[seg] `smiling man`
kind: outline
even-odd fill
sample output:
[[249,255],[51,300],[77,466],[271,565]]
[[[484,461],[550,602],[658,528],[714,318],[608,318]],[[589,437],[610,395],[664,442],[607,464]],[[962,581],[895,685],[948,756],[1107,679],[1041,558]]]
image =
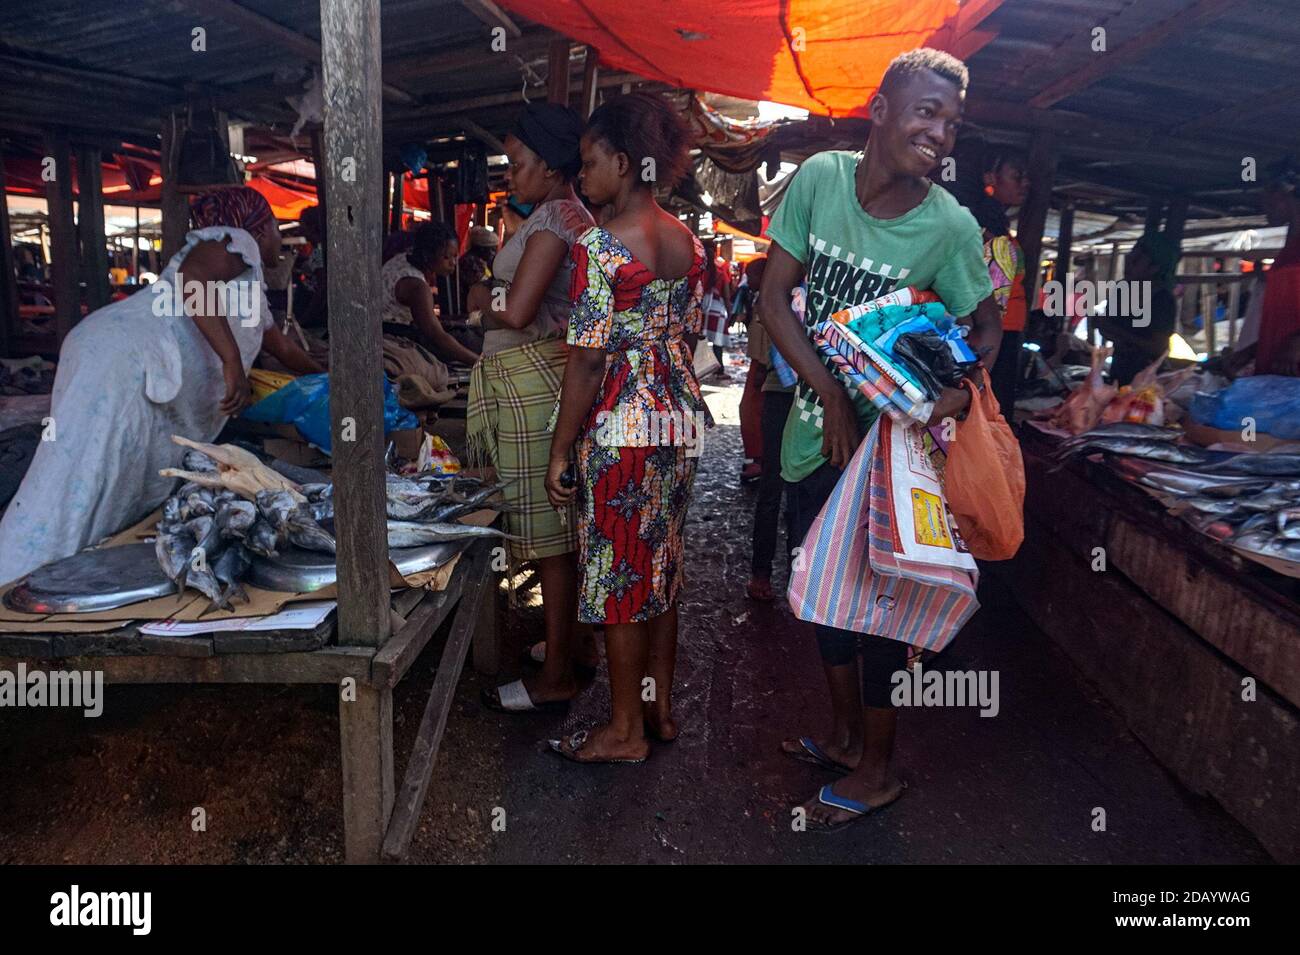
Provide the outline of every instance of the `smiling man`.
[[[905,287],[934,290],[953,315],[972,327],[968,341],[988,368],[994,364],[1002,331],[976,220],[948,193],[925,178],[953,149],[969,75],[962,62],[944,52],[920,48],[900,55],[889,66],[871,103],[872,132],[864,152],[828,151],[809,157],[794,178],[770,226],[771,247],[759,301],[760,316],[776,348],[800,376],[782,444],[782,475],[790,484],[792,545],[801,542],[877,413],[866,398],[848,387],[817,352],[810,341],[811,329],[834,312]],[[782,747],[788,755],[848,775],[807,802],[809,828],[835,828],[895,800],[903,787],[890,768],[897,714],[890,701],[891,674],[906,667],[906,643],[817,625],[817,639],[830,690],[834,723],[829,735],[788,740]],[[970,399],[965,389],[947,389],[936,403],[933,422],[961,412]],[[790,307],[792,289],[807,281],[807,305],[802,325]]]

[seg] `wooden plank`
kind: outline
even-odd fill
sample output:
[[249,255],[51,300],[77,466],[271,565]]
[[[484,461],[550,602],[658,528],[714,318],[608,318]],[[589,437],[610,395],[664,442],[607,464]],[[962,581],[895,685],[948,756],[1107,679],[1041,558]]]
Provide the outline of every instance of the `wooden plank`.
[[189,209],[186,197],[177,190],[177,164],[182,130],[180,120],[174,110],[163,113],[161,125],[160,161],[162,182],[160,189],[161,238],[162,242],[161,263],[164,268],[173,255],[183,247],[189,224]]
[[[359,686],[368,681],[373,651],[368,648],[345,648],[333,647],[305,653],[266,653],[193,657],[147,655],[95,656],[61,656],[44,664],[52,669],[85,669],[102,671],[106,682],[116,684],[217,684],[230,683],[267,684],[337,684],[345,678],[355,679]],[[16,654],[0,655],[0,662]],[[0,646],[11,646],[6,640]]]
[[580,116],[585,120],[589,117],[596,107],[596,100],[598,91],[599,53],[595,47],[588,44],[585,48],[582,86],[577,106]]
[[[1030,99],[1030,105],[1037,108],[1046,108],[1086,88],[1181,33],[1198,28],[1220,17],[1244,0],[1196,0],[1185,8],[1146,29],[1114,49],[1094,54],[1088,66],[1072,69],[1069,74],[1051,84]],[[1107,29],[1113,30],[1117,21],[1122,22],[1122,14],[1107,23]]]
[[[386,687],[376,688],[359,682],[355,688],[355,700],[347,700],[341,693],[339,708],[343,787],[343,805],[345,840],[345,859],[350,864],[370,864],[378,862],[393,808],[394,790],[392,690]],[[322,6],[335,1],[323,0]]]
[[6,198],[6,179],[3,154],[3,142],[0,140],[0,356],[11,357],[12,340],[19,334],[20,326],[14,252],[11,240],[11,229]]
[[464,577],[459,567],[456,578],[446,591],[428,593],[384,646],[376,653],[371,672],[372,682],[380,686],[396,686],[452,610],[463,589]]
[[329,199],[327,237],[331,394],[339,603],[338,643],[381,647],[390,633],[388,582],[383,570],[387,562],[384,455],[381,334],[373,318],[374,303],[383,300],[380,279],[383,220],[382,107],[378,80],[381,63],[379,0],[321,0],[325,116],[324,129],[325,163],[322,176]]
[[108,305],[110,299],[107,242],[105,227],[102,176],[102,153],[98,147],[84,146],[77,149],[78,192],[77,203],[81,266],[87,307],[90,312]]
[[462,0],[463,5],[487,25],[491,27],[503,27],[510,36],[518,38],[522,36],[522,31],[506,12],[490,0]]
[[1038,289],[1043,238],[1056,169],[1056,136],[1051,130],[1038,130],[1033,135],[1028,156],[1029,174],[1031,182],[1025,205],[1020,211],[1017,223],[1017,237],[1025,253],[1026,271],[1024,282],[1028,302],[1035,302]]
[[1094,573],[1087,564],[1065,551],[1054,534],[1030,517],[1024,545],[1012,563],[991,566],[991,573],[1006,574],[1010,589],[1029,616],[1054,641],[1118,711],[1137,738],[1192,792],[1210,794],[1281,862],[1300,862],[1300,765],[1295,744],[1300,725],[1295,708],[1261,684],[1254,702],[1241,699],[1246,671],[1206,643],[1117,572]]
[[1275,603],[1262,601],[1238,585],[1235,577],[1216,570],[1188,549],[1175,546],[1134,521],[1119,516],[1111,522],[1106,541],[1108,564],[1122,573],[1164,609],[1296,707],[1300,707],[1300,616],[1280,610]]
[[61,133],[47,134],[45,141],[45,160],[53,159],[52,178],[45,183],[50,232],[50,252],[53,281],[57,341],[61,345],[62,341],[80,319],[80,293],[79,282],[80,270],[73,207],[71,152],[67,136]]
[[417,825],[455,692],[479,618],[479,603],[493,577],[489,574],[477,573],[467,576],[466,589],[458,605],[452,626],[425,709],[399,794],[383,842],[383,858],[399,861],[406,854]]
[[[275,41],[294,53],[311,62],[319,63],[323,61],[323,44],[233,0],[180,0],[197,12],[207,15],[214,15],[245,30],[264,36]],[[395,102],[411,104],[418,102],[417,98],[405,91],[388,84],[382,84],[383,95]],[[360,0],[359,8],[364,10],[365,0]],[[322,8],[322,23],[325,14]],[[322,37],[326,36],[323,28]]]
[[566,106],[569,104],[570,85],[569,78],[569,65],[571,42],[566,36],[558,35],[553,38],[548,47],[548,102]]
[[499,620],[501,596],[499,585],[499,575],[489,569],[485,585],[485,591],[479,601],[479,617],[473,633],[473,666],[480,675],[494,676],[500,671],[501,649],[501,631]]

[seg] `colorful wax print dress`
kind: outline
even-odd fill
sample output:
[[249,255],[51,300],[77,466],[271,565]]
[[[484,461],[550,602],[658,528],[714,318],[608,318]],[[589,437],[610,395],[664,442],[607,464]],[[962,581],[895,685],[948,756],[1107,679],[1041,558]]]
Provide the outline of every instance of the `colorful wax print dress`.
[[658,278],[614,235],[598,227],[588,230],[573,247],[573,308],[567,338],[569,346],[602,349],[608,354],[603,384],[578,442],[579,479],[578,529],[580,567],[579,620],[610,624],[646,621],[673,608],[684,578],[683,530],[704,429],[713,425],[699,388],[685,336],[702,332],[701,283],[704,267],[704,248],[695,240],[693,265],[685,276],[673,279]]

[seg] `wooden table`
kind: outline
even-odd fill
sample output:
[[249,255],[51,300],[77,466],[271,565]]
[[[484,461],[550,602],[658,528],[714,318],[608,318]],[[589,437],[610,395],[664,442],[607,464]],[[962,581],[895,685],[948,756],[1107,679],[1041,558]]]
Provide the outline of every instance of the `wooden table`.
[[1300,583],[1246,558],[1199,532],[1104,463],[1078,459],[1057,470],[1048,457],[1056,442],[1027,428],[1022,435],[1027,481],[1025,542],[1014,561],[985,565],[988,572],[1004,579],[1021,607],[1107,697],[1142,743],[1191,790],[1213,796],[1282,862],[1300,862],[1300,641]]
[[[196,683],[337,684],[340,689],[339,715],[342,762],[345,851],[347,862],[397,861],[405,856],[416,827],[460,674],[472,645],[476,669],[495,674],[498,664],[497,577],[492,568],[493,540],[479,539],[463,553],[446,588],[440,591],[408,590],[395,593],[392,603],[395,618],[392,636],[380,648],[336,645],[334,614],[312,631],[231,632],[192,637],[144,635],[132,624],[108,633],[34,634],[0,633],[0,666],[11,669],[20,660],[30,669],[103,671],[105,683],[126,684]],[[444,623],[450,626],[401,788],[394,780],[392,691]]]

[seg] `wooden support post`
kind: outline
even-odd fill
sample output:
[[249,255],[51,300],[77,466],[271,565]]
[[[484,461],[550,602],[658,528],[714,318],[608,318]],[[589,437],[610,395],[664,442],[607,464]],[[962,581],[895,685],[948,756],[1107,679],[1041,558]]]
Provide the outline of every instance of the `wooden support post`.
[[394,233],[402,231],[402,225],[404,210],[404,173],[400,169],[388,174],[389,189],[390,197],[389,210],[388,231]]
[[7,204],[6,181],[2,148],[0,148],[0,357],[12,357],[12,344],[20,329],[15,263],[11,238],[11,227]]
[[1188,209],[1188,200],[1186,196],[1177,196],[1170,201],[1164,227],[1164,235],[1174,242],[1176,246],[1181,246],[1184,233]]
[[[1072,268],[1074,206],[1067,200],[1063,204],[1059,214],[1058,227],[1057,256],[1055,274],[1057,281],[1066,282]],[[1093,344],[1093,317],[1089,314],[1084,316],[1086,338],[1089,344]]]
[[83,281],[86,289],[86,303],[90,312],[108,305],[110,296],[102,182],[102,155],[99,147],[81,147],[77,152],[78,184],[78,223]]
[[585,121],[596,108],[596,99],[598,88],[598,75],[599,53],[595,47],[588,44],[585,48],[583,79],[578,108],[578,112]]
[[1160,232],[1161,225],[1164,214],[1164,205],[1159,199],[1149,199],[1147,209],[1144,225],[1144,235],[1155,234]]
[[345,859],[349,864],[378,862],[394,802],[394,786],[392,688],[371,686],[359,681],[355,687],[355,700],[348,700],[341,691],[339,707],[345,841]]
[[162,246],[159,271],[184,244],[189,224],[189,212],[187,198],[176,189],[176,170],[182,130],[180,121],[174,112],[168,111],[162,116],[160,160],[162,181],[160,205]]
[[[383,194],[380,17],[379,0],[320,0],[324,107],[324,164],[318,168],[318,181],[326,183],[331,397],[338,575],[338,641],[340,645],[383,646],[390,632],[384,479],[381,333],[371,311],[380,294]],[[376,862],[392,805],[393,782],[391,690],[358,685],[356,703],[340,703],[344,790],[346,858],[350,862]]]
[[381,301],[382,188],[379,0],[323,0],[321,5],[325,118],[325,175],[329,197],[327,243],[331,356],[331,402],[338,555],[339,643],[380,647],[389,635],[382,392],[382,346],[380,330],[373,318],[374,303]]
[[473,664],[476,671],[487,676],[493,676],[500,670],[500,629],[498,625],[499,603],[499,574],[491,568],[491,559],[484,568],[486,578],[473,634]]
[[1032,137],[1028,160],[1031,185],[1025,205],[1019,215],[1017,237],[1024,251],[1026,264],[1025,287],[1027,301],[1032,310],[1037,300],[1043,235],[1050,202],[1057,161],[1055,136],[1052,131],[1039,129]]
[[324,144],[323,131],[318,127],[313,127],[310,134],[313,163],[315,170],[317,201],[319,208],[320,221],[323,228],[326,221],[328,207],[327,182],[324,174],[325,164]]
[[568,38],[558,34],[548,45],[548,102],[569,106],[569,68],[570,42]]
[[60,134],[46,135],[45,143],[46,159],[53,159],[52,176],[46,185],[54,292],[57,341],[61,345],[63,340],[80,318],[80,271],[73,208],[71,152],[67,136]]

